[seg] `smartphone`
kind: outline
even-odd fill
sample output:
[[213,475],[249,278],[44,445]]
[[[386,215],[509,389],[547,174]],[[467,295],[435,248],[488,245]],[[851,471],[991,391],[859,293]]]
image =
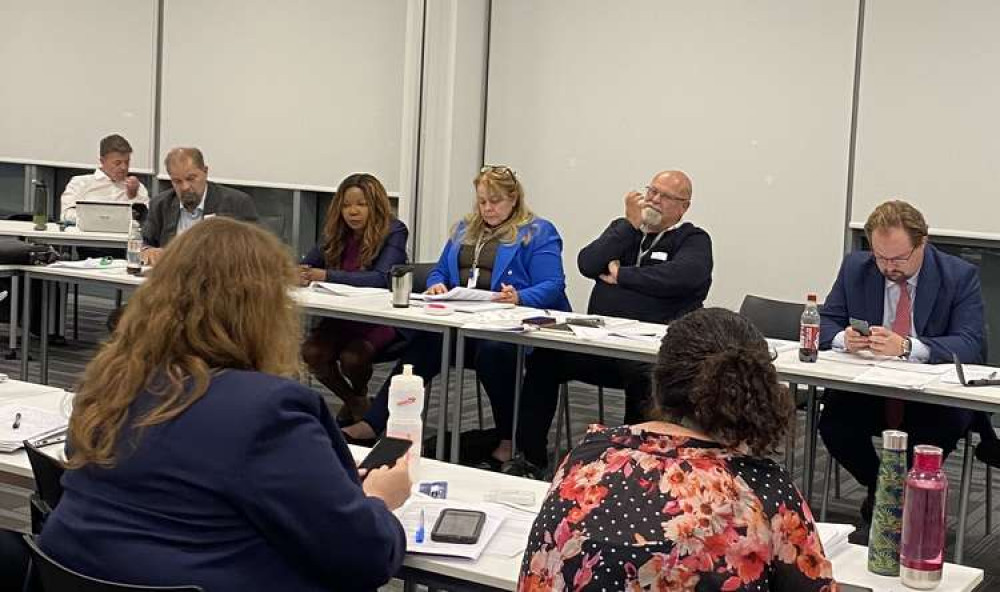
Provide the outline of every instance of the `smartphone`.
[[371,470],[386,466],[391,467],[395,465],[396,461],[405,455],[413,443],[407,439],[388,437],[384,437],[376,443],[376,444],[362,461],[357,468]]
[[863,336],[871,336],[871,330],[868,321],[852,318],[850,318],[850,325],[852,328]]
[[865,587],[842,583],[838,581],[838,590],[841,592],[873,592],[872,588]]
[[478,540],[486,519],[486,514],[481,511],[458,509],[444,509],[439,515],[431,533],[431,540],[437,542],[463,544],[475,544]]
[[556,319],[552,317],[542,316],[538,316],[534,317],[523,319],[522,323],[539,327],[545,326],[552,325],[556,323]]

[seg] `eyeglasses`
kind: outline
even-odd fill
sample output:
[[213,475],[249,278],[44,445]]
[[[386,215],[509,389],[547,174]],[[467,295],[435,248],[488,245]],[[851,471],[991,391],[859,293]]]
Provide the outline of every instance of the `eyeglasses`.
[[501,174],[508,175],[512,179],[516,180],[516,175],[514,171],[510,168],[506,166],[492,165],[485,165],[480,169],[480,173],[482,174],[494,172]]
[[659,200],[669,200],[682,203],[686,203],[690,201],[690,199],[675,196],[658,190],[651,186],[645,186],[646,193],[646,197],[650,199],[655,198]]
[[907,255],[888,258],[877,254],[873,252],[875,260],[884,264],[902,265],[908,262],[915,252],[918,246],[914,246]]

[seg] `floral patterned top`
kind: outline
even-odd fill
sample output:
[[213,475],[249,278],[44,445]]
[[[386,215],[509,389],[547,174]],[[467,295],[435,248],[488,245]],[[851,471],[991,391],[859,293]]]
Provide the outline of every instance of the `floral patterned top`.
[[775,463],[703,440],[652,433],[628,426],[609,428],[595,425],[562,463],[532,529],[522,565],[518,587],[520,591],[552,590],[637,591],[753,591],[784,590],[837,592],[830,562],[825,558],[811,512],[787,474]]

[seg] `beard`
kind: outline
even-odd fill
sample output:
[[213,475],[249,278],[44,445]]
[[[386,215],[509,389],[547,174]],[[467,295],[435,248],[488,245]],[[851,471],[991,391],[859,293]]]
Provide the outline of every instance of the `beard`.
[[199,204],[202,197],[191,191],[188,192],[184,192],[180,194],[179,199],[183,207],[190,210],[195,209]]
[[641,210],[641,219],[643,223],[648,226],[659,226],[663,221],[662,213],[652,207],[646,206]]

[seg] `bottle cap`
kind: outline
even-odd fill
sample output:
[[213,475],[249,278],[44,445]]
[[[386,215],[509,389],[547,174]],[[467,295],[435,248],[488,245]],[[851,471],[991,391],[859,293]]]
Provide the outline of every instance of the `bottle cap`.
[[907,440],[908,436],[906,432],[895,430],[886,430],[882,432],[883,444],[883,449],[898,451],[905,451],[907,447]]
[[817,301],[817,294],[815,293],[808,293],[807,296],[807,301],[813,302]]
[[943,450],[938,447],[930,445],[918,445],[914,447],[914,469],[925,471],[935,471],[941,468],[943,456]]

